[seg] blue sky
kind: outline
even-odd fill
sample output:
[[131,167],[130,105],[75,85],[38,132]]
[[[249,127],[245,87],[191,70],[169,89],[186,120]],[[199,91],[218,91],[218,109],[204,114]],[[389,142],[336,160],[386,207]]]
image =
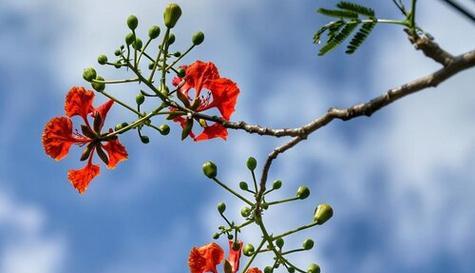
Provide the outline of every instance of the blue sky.
[[[113,171],[103,170],[84,196],[78,196],[66,179],[66,170],[80,167],[78,148],[58,164],[44,154],[40,141],[43,126],[51,117],[62,114],[65,93],[72,85],[85,85],[80,76],[83,68],[94,64],[98,54],[105,53],[111,55],[126,33],[125,19],[131,12],[140,18],[140,31],[144,34],[151,24],[161,24],[164,1],[69,1],[47,0],[25,1],[3,0],[0,4],[0,113],[0,152],[0,273],[106,273],[187,272],[186,260],[190,247],[207,243],[221,221],[215,210],[216,202],[227,201],[230,216],[239,219],[240,204],[202,176],[200,165],[209,158],[217,163],[223,180],[233,185],[250,178],[243,164],[250,154],[262,162],[270,150],[284,141],[231,131],[228,142],[217,140],[204,143],[180,142],[178,127],[173,123],[171,136],[162,137],[150,131],[151,143],[145,147],[133,133],[121,138],[129,152],[129,159]],[[265,217],[275,233],[306,222],[317,203],[328,202],[335,207],[335,217],[328,224],[297,236],[286,244],[297,246],[307,237],[315,238],[316,246],[311,252],[295,257],[296,263],[304,267],[311,262],[318,262],[326,273],[355,272],[361,273],[392,272],[405,273],[474,272],[475,229],[475,130],[472,125],[475,114],[474,71],[470,70],[454,77],[436,89],[419,93],[388,107],[372,117],[331,124],[277,160],[270,174],[270,180],[281,178],[285,185],[275,198],[291,195],[300,184],[307,184],[313,194],[306,202],[277,208]],[[325,20],[313,11],[323,4],[328,7],[337,1],[233,1],[204,0],[200,1],[178,1],[185,12],[176,29],[178,50],[186,48],[193,33],[201,29],[206,35],[206,42],[185,59],[186,64],[198,59],[215,61],[223,75],[237,82],[242,90],[233,119],[275,127],[293,127],[302,125],[332,106],[346,106],[369,99],[392,87],[435,70],[437,65],[412,48],[400,28],[389,26],[379,27],[355,56],[347,57],[341,49],[325,57],[317,57],[311,38],[313,33]],[[475,43],[474,26],[436,1],[420,1],[419,25],[434,36],[441,45],[455,54],[470,50]],[[399,16],[390,1],[367,1],[381,16],[391,18]],[[119,97],[132,99],[138,90],[136,85],[111,89]],[[129,121],[134,117],[114,106],[109,118],[110,122]],[[259,233],[252,228],[242,236],[245,241],[257,243]],[[100,73],[112,79],[126,75],[101,68]],[[256,264],[267,265],[264,256]]]

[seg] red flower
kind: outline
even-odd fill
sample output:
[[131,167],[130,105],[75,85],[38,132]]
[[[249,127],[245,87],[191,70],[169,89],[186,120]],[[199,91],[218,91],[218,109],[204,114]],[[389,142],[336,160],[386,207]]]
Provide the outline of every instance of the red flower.
[[[93,164],[92,160],[95,151],[108,168],[113,169],[121,161],[127,159],[128,154],[125,148],[116,137],[108,138],[103,137],[108,133],[102,134],[101,132],[107,114],[113,103],[111,99],[97,108],[93,108],[92,104],[95,94],[91,91],[89,91],[82,87],[74,87],[67,93],[65,104],[65,110],[66,116],[56,117],[50,120],[45,126],[42,137],[42,144],[47,155],[57,160],[63,159],[68,153],[71,145],[75,144],[81,146],[86,146],[81,157],[81,161],[88,159],[86,166],[81,169],[68,171],[68,179],[72,184],[81,194],[84,193],[92,179],[100,173],[99,165]],[[81,125],[81,134],[75,129],[73,133],[73,125],[70,118],[74,116],[79,116],[83,119],[85,124]],[[88,116],[93,116],[93,125],[92,128],[88,120]]]
[[262,271],[256,267],[252,267],[254,268],[250,268],[245,272],[248,273],[262,273]]
[[[212,108],[217,108],[223,119],[230,120],[231,115],[235,111],[235,107],[239,93],[239,88],[234,82],[226,78],[221,78],[215,65],[210,62],[206,63],[201,61],[197,61],[188,66],[184,66],[186,76],[182,78],[177,77],[173,79],[173,83],[176,87],[180,82],[185,81],[179,89],[177,93],[178,98],[183,102],[186,107],[198,112],[202,112]],[[205,129],[197,136],[192,132],[188,133],[195,141],[199,141],[219,137],[226,140],[227,136],[227,129],[218,123],[208,124],[204,121],[197,120],[199,124]],[[193,121],[180,115],[173,120],[179,123],[184,129],[192,125]],[[190,96],[190,89],[194,89],[194,97]]]
[[[211,243],[198,248],[194,247],[191,251],[189,255],[188,263],[190,268],[191,273],[201,273],[210,272],[217,273],[216,266],[222,262],[224,258],[224,250],[220,246],[215,243]],[[233,247],[234,243],[231,239],[229,242],[230,249],[229,254],[227,261],[231,266],[232,273],[236,273],[239,269],[239,262],[243,243],[240,240],[236,245],[236,249]]]

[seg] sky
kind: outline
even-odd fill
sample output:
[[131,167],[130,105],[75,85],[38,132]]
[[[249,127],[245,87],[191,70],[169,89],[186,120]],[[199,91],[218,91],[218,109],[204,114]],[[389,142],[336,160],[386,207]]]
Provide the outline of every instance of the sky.
[[[83,68],[93,65],[108,78],[123,78],[129,74],[95,65],[97,55],[104,53],[111,57],[127,32],[125,20],[130,13],[139,16],[139,33],[144,35],[150,25],[162,23],[162,11],[168,1],[117,1],[0,0],[0,129],[0,273],[143,273],[154,272],[169,273],[188,272],[187,257],[191,247],[207,244],[222,221],[216,211],[216,203],[225,200],[229,217],[238,221],[241,204],[202,175],[201,164],[208,159],[217,163],[221,180],[235,187],[242,180],[251,181],[244,162],[250,156],[257,158],[259,171],[268,153],[286,140],[246,134],[240,131],[229,131],[229,139],[196,143],[179,139],[180,129],[171,123],[172,132],[167,138],[147,130],[151,143],[144,146],[135,133],[121,136],[130,158],[112,171],[105,170],[93,181],[85,195],[79,196],[66,179],[67,170],[81,167],[79,160],[80,149],[73,149],[66,159],[56,162],[45,155],[41,143],[41,133],[47,120],[63,114],[64,96],[71,86],[86,85],[81,76]],[[299,185],[308,185],[313,193],[307,200],[274,208],[265,215],[267,225],[275,234],[308,222],[317,203],[331,203],[336,215],[323,226],[298,234],[285,242],[290,247],[298,247],[305,238],[313,238],[317,246],[311,251],[291,257],[304,269],[311,262],[319,263],[325,273],[427,272],[475,272],[475,200],[475,129],[472,125],[475,114],[474,69],[458,74],[436,88],[417,93],[383,109],[372,117],[332,123],[277,159],[269,174],[269,180],[282,179],[283,189],[273,195],[275,199],[293,196]],[[197,60],[212,61],[219,67],[221,75],[237,82],[241,91],[233,120],[244,120],[270,127],[298,127],[324,113],[331,106],[344,107],[371,99],[389,89],[439,69],[438,65],[413,49],[400,27],[380,25],[354,56],[347,56],[341,48],[321,58],[312,42],[313,34],[327,19],[314,13],[317,7],[330,7],[337,1],[256,1],[178,0],[184,12],[176,28],[176,48],[182,50],[188,47],[193,33],[202,30],[206,36],[205,42],[184,59],[184,64]],[[475,43],[475,27],[439,1],[418,1],[418,24],[454,55],[470,50]],[[398,11],[390,1],[364,1],[383,18],[399,18]],[[136,84],[111,88],[110,92],[131,102],[139,88]],[[115,105],[108,116],[108,126],[135,118]],[[245,242],[258,243],[259,233],[251,227],[240,236]],[[261,268],[269,263],[271,257],[262,255],[255,262]],[[98,96],[97,103],[105,100]]]

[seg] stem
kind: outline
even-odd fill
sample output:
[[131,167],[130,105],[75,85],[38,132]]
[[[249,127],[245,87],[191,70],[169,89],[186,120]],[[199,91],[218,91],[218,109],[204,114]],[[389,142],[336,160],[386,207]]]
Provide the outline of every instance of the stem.
[[252,177],[254,185],[255,192],[259,191],[258,190],[258,188],[255,175],[254,171],[252,169],[251,174],[252,172]]
[[286,232],[274,237],[274,239],[282,238],[284,237],[300,231],[303,230],[310,228],[318,224],[319,223],[315,222],[310,224],[302,226],[293,230]]
[[[158,64],[159,63],[161,54],[163,53],[165,44],[168,39],[170,31],[170,30],[171,29],[167,28],[166,32],[163,38],[160,49],[157,55],[156,62],[155,60],[154,66],[151,73],[149,77],[149,81],[151,82],[152,81],[157,68]],[[162,68],[163,70],[163,67]]]
[[94,79],[90,82],[98,83],[109,84],[117,84],[133,82],[138,82],[141,80],[138,78],[133,78],[135,79],[116,80],[103,81]]
[[100,91],[99,93],[100,93],[107,97],[115,102],[131,111],[140,116],[142,116],[142,114],[136,110],[125,103],[121,101],[113,96],[104,91]]
[[277,201],[269,202],[266,204],[270,206],[271,205],[281,204],[284,203],[297,200],[301,199],[297,197],[294,197],[290,198]]
[[252,207],[254,204],[238,193],[233,190],[223,183],[216,178],[212,178],[212,180],[216,182],[217,184],[221,186],[228,191],[246,203]]
[[167,66],[165,70],[167,71],[171,68],[177,63],[186,55],[196,46],[194,44],[184,52],[181,56],[177,58],[174,62]]
[[140,63],[141,58],[145,51],[147,47],[148,47],[152,40],[153,39],[149,38],[144,46],[140,51],[140,54],[138,58],[137,63]]
[[261,242],[258,247],[245,266],[242,272],[245,273],[252,263],[260,251],[260,250],[263,246],[266,240],[265,237]]
[[283,255],[285,255],[297,252],[305,251],[306,250],[302,248],[300,249],[296,249],[280,253]]
[[121,129],[108,134],[103,137],[105,139],[110,138],[134,128],[152,117],[152,116],[156,115],[155,111],[153,111],[148,114],[144,116],[130,124],[122,128]]

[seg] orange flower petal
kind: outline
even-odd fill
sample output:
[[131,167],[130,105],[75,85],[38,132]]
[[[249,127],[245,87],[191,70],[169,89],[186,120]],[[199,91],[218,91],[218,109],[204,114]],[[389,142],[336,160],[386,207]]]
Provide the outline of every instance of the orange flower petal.
[[206,108],[217,107],[224,119],[229,120],[232,114],[235,110],[235,106],[237,102],[237,98],[240,92],[238,86],[232,81],[226,78],[220,78],[209,82],[206,87],[209,89],[213,97],[213,102]]
[[88,139],[80,139],[72,135],[73,126],[71,120],[66,117],[55,117],[48,122],[45,126],[42,136],[42,143],[46,154],[55,159],[60,160],[65,157],[68,153],[70,148],[73,143],[84,142]]
[[188,261],[189,266],[192,273],[199,273],[210,272],[217,273],[216,266],[221,263],[224,258],[224,250],[220,246],[215,243],[211,243],[198,248],[195,247],[191,250]]
[[220,77],[217,67],[213,63],[209,62],[206,63],[201,61],[197,61],[187,67],[186,70],[185,84],[182,88],[187,95],[189,88],[194,88],[196,91],[196,97],[198,97],[202,89],[207,83],[208,81],[216,79]]
[[76,170],[69,170],[68,173],[68,178],[74,187],[78,190],[80,194],[83,194],[86,190],[89,184],[95,176],[96,176],[100,173],[100,169],[99,166],[88,162],[88,163],[84,168]]
[[92,91],[87,90],[83,87],[72,87],[68,93],[66,97],[65,106],[65,111],[67,116],[70,117],[77,116],[81,116],[86,122],[87,118],[87,115],[93,111],[92,103],[95,95]]
[[251,268],[250,268],[245,272],[248,273],[262,273],[262,272],[259,268],[255,267]]
[[95,110],[99,115],[101,119],[100,128],[98,129],[102,129],[105,120],[108,112],[112,106],[114,102],[113,100],[108,100],[97,108]]
[[210,139],[218,137],[224,139],[222,140],[226,140],[228,135],[227,130],[225,127],[220,124],[216,123],[212,125],[205,127],[202,133],[197,136],[192,138],[196,141],[201,141]]
[[128,155],[128,154],[125,147],[120,143],[118,139],[114,140],[108,141],[107,142],[103,147],[106,151],[108,155],[109,162],[107,166],[110,170],[111,169],[115,168],[118,163],[122,161],[127,159]]
[[233,240],[229,240],[229,246],[230,250],[229,251],[229,255],[228,260],[232,267],[232,272],[234,273],[238,271],[239,269],[239,264],[241,255],[241,251],[243,244],[242,240],[237,243],[238,247],[238,248],[236,251],[233,246],[234,245],[234,241]]

